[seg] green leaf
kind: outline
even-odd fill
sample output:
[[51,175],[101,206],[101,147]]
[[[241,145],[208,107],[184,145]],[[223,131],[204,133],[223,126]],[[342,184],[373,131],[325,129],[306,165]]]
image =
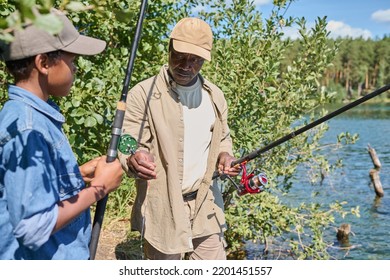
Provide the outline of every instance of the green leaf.
[[74,110],[69,114],[73,117],[81,117],[87,114],[87,111],[85,109],[81,108],[78,108]]
[[79,117],[81,118],[75,118],[74,120],[75,124],[80,125],[84,123],[85,119],[84,117]]
[[91,116],[89,116],[85,119],[84,124],[87,127],[92,127],[96,126],[97,122],[95,118]]
[[99,114],[95,113],[92,114],[93,116],[96,120],[98,124],[102,124],[104,120],[103,116]]
[[73,99],[72,98],[71,103],[73,106],[74,107],[79,107],[81,103],[81,101],[77,99]]
[[73,11],[81,11],[85,9],[86,7],[83,3],[75,1],[71,1],[70,3],[66,5],[66,9]]
[[49,33],[54,35],[60,33],[63,27],[63,24],[60,19],[56,16],[52,14],[47,14],[43,15],[40,15],[35,19],[34,23],[36,27],[46,31]]

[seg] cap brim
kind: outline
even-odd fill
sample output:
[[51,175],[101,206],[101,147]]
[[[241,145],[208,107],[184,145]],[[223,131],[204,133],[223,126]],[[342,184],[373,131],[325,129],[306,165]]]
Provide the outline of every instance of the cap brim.
[[190,43],[185,42],[174,39],[173,40],[173,47],[175,51],[184,53],[188,53],[196,55],[201,57],[208,61],[211,61],[211,53],[210,51]]
[[82,55],[93,55],[101,53],[105,48],[106,47],[106,43],[105,41],[86,36],[82,35],[80,35],[77,39],[70,44],[64,48],[60,49],[62,50],[71,53]]

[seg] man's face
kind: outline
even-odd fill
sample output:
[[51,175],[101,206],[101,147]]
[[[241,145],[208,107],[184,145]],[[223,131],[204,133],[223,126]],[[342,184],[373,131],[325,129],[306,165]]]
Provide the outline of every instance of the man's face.
[[172,48],[169,54],[169,71],[172,76],[173,80],[178,84],[184,86],[188,86],[192,85],[196,82],[196,78],[204,62],[204,59],[198,56],[192,54],[186,53],[177,52]]

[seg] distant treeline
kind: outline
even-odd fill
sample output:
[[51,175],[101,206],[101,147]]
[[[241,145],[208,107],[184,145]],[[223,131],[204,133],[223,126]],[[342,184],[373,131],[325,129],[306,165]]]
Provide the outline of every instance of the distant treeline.
[[[390,36],[385,36],[381,39],[374,40],[358,38],[359,39],[344,38],[335,40],[329,39],[330,44],[336,43],[338,50],[333,62],[333,66],[329,67],[323,76],[322,85],[327,87],[328,89],[335,90],[340,93],[339,99],[354,99],[390,83]],[[293,44],[291,52],[286,59],[287,66],[293,60],[300,47],[300,41],[296,40]],[[390,92],[382,97],[390,98]]]

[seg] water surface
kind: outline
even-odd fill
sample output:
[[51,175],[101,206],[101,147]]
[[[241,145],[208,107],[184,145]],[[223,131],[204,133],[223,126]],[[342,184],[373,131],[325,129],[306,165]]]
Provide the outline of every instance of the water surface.
[[[337,217],[336,226],[346,222],[351,225],[350,245],[355,246],[349,251],[334,249],[330,253],[338,259],[372,260],[390,260],[390,140],[390,104],[362,104],[352,109],[343,113],[328,121],[329,129],[321,141],[324,144],[335,143],[337,135],[343,132],[359,135],[359,140],[354,144],[345,146],[337,151],[327,151],[328,158],[332,163],[339,158],[343,160],[344,165],[333,174],[326,177],[321,186],[311,186],[303,172],[297,176],[301,180],[294,183],[289,195],[280,199],[286,204],[297,205],[301,202],[319,202],[323,204],[329,204],[335,201],[348,201],[347,208],[360,207],[360,217],[349,215],[344,219]],[[368,143],[375,149],[382,166],[379,174],[385,197],[377,198],[369,176],[369,171],[374,167],[367,149]],[[330,229],[324,234],[328,242],[337,242],[335,229]],[[255,259],[258,247],[249,245],[250,255]],[[320,192],[315,198],[308,189]],[[343,106],[342,105],[329,109],[329,113]]]

